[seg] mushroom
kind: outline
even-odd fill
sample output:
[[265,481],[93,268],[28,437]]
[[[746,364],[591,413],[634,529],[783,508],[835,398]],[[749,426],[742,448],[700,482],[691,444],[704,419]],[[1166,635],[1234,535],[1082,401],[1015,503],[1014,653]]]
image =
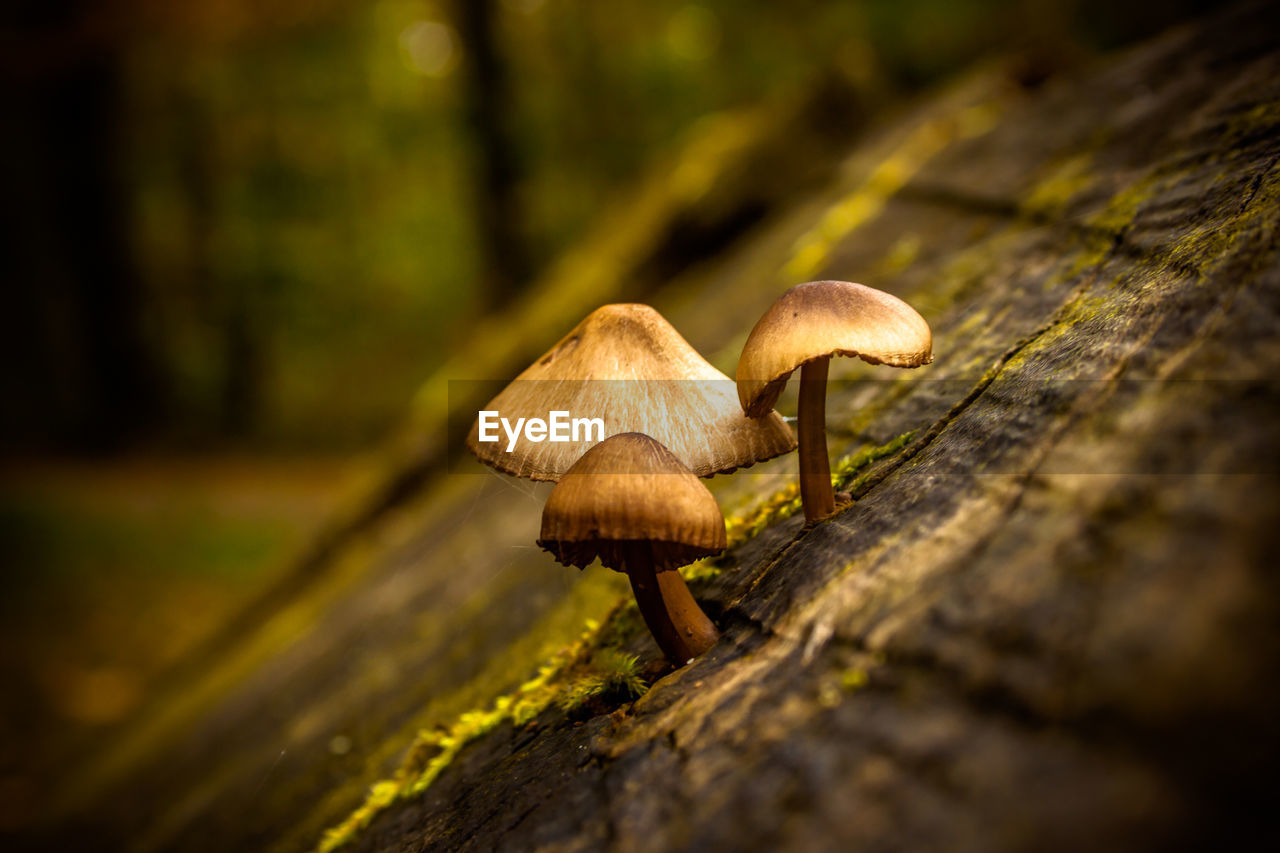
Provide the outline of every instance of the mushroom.
[[546,501],[538,544],[563,564],[585,568],[598,556],[604,566],[628,574],[640,613],[664,654],[677,667],[708,650],[718,639],[718,631],[693,598],[676,568],[723,551],[727,545],[724,519],[712,494],[670,450],[648,435],[623,432],[591,447],[563,476]]
[[829,361],[832,356],[855,356],[869,363],[912,368],[932,361],[932,339],[929,325],[914,309],[893,295],[859,284],[840,281],[821,281],[799,284],[784,293],[755,325],[740,356],[736,376],[739,400],[748,417],[760,417],[771,411],[789,377],[798,366],[801,370],[798,412],[800,487],[807,524],[833,514],[836,508],[825,436],[825,400]]
[[797,447],[794,434],[779,414],[764,409],[751,419],[743,415],[729,378],[712,366],[653,308],[640,304],[612,304],[597,309],[496,396],[486,407],[515,424],[520,419],[546,419],[551,412],[569,413],[571,419],[603,419],[603,429],[593,436],[580,433],[575,441],[533,440],[524,435],[512,439],[511,450],[504,434],[499,442],[480,442],[480,420],[473,424],[466,445],[481,461],[505,473],[537,481],[556,481],[595,443],[613,434],[636,431],[654,437],[699,477],[709,477],[785,453]]

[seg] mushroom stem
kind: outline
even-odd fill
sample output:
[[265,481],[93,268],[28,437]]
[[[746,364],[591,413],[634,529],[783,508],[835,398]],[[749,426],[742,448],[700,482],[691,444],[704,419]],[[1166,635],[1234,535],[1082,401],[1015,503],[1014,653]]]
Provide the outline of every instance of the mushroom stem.
[[678,570],[655,572],[650,544],[646,542],[629,542],[624,547],[625,565],[640,612],[660,648],[672,664],[680,667],[709,649],[719,639],[718,631],[693,598]]
[[800,490],[807,524],[811,524],[835,512],[835,499],[832,485],[825,430],[826,389],[830,356],[825,356],[804,363],[801,367],[798,406],[798,428],[800,475]]

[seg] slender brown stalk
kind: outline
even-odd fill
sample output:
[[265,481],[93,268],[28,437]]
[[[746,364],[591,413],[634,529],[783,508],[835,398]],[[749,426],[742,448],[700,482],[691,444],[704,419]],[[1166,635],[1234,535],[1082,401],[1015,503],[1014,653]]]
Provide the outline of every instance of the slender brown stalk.
[[806,522],[811,524],[835,512],[835,499],[832,486],[825,431],[826,389],[830,357],[823,357],[804,363],[801,368],[798,412],[800,487]]
[[661,649],[672,664],[681,666],[709,649],[718,639],[718,631],[693,598],[678,571],[672,570],[655,573],[650,542],[632,542],[625,546],[626,568],[641,615]]

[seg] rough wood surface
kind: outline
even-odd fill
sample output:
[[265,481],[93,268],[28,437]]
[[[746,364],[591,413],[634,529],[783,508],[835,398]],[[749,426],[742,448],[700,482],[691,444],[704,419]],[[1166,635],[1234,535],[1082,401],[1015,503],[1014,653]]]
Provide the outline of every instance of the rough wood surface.
[[[548,708],[529,726],[500,725],[465,747],[424,792],[394,801],[349,839],[349,850],[1154,849],[1203,846],[1271,827],[1280,707],[1276,554],[1280,503],[1280,252],[1280,22],[1272,3],[1242,7],[1028,92],[997,72],[978,74],[910,110],[852,150],[837,179],[668,288],[653,302],[698,349],[729,368],[756,318],[790,282],[823,277],[869,282],[915,305],[934,327],[936,362],[909,375],[835,362],[827,422],[834,456],[872,445],[898,448],[859,472],[852,506],[806,531],[796,515],[769,525],[731,550],[718,576],[693,588],[725,636],[696,664],[657,680],[642,698],[593,715]],[[445,477],[339,554],[321,580],[147,714],[75,760],[40,843],[92,838],[94,849],[309,850],[399,766],[415,734],[508,691],[622,594],[613,572],[564,570],[533,548],[544,490],[459,472]],[[794,480],[792,455],[712,484],[727,505]],[[620,643],[650,661],[660,654],[640,630]]]

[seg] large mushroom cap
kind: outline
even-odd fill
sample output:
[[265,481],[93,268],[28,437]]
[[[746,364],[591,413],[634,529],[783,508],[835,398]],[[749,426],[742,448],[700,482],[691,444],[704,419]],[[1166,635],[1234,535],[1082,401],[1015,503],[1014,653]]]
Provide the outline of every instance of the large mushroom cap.
[[605,566],[623,571],[625,543],[650,542],[655,571],[670,570],[724,550],[727,545],[724,518],[712,494],[672,452],[648,435],[626,433],[610,437],[587,451],[555,486],[544,507],[539,545],[553,554],[561,564],[584,567],[598,556]]
[[758,417],[773,408],[790,374],[808,361],[831,356],[855,356],[869,363],[912,368],[932,361],[932,338],[929,326],[920,314],[896,296],[859,284],[840,281],[820,281],[796,285],[781,296],[755,325],[740,356],[736,377],[740,403],[749,416]]
[[[776,412],[755,420],[744,416],[729,378],[705,361],[655,309],[641,304],[615,304],[598,308],[485,406],[515,424],[517,418],[547,418],[550,411],[568,412],[571,418],[603,418],[605,437],[627,431],[652,435],[698,476],[710,476],[768,459],[796,448],[791,429]],[[601,436],[586,437],[585,428],[576,442],[528,441],[522,436],[509,453],[505,434],[496,442],[480,442],[478,420],[469,433],[466,446],[482,461],[503,472],[532,480],[557,481]]]

